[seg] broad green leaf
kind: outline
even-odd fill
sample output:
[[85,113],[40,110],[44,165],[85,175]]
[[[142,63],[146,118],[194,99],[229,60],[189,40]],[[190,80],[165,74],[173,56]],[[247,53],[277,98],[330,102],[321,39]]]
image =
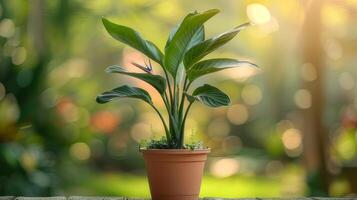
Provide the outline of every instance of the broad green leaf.
[[215,72],[230,68],[239,67],[245,64],[251,65],[257,67],[257,65],[248,61],[240,61],[235,59],[223,58],[219,58],[215,59],[210,59],[202,61],[201,61],[197,63],[187,70],[187,76],[188,78],[191,82],[197,78],[204,75]]
[[135,73],[126,71],[126,69],[122,67],[114,65],[112,66],[107,67],[105,71],[108,73],[118,73],[128,75],[137,78],[146,82],[152,86],[161,94],[162,94],[165,92],[166,88],[166,81],[163,77],[159,75],[155,75],[147,73]]
[[206,105],[212,107],[226,106],[230,104],[230,100],[228,96],[223,92],[217,88],[207,84],[204,85],[195,89],[192,95],[187,95],[188,100],[192,102],[192,101],[196,100],[201,102]]
[[[203,41],[204,41],[205,37],[205,33],[204,26],[201,26],[197,32],[195,33],[190,42],[187,49],[189,49],[199,43]],[[176,32],[178,28],[179,27],[175,27],[170,34],[166,44],[165,49],[168,47],[171,41],[173,36]]]
[[210,53],[214,51],[228,42],[234,38],[241,30],[250,25],[250,23],[246,23],[237,27],[232,30],[226,32],[204,41],[201,42],[197,44],[188,50],[185,54],[184,59],[184,64],[187,71],[193,64],[194,64],[200,60],[205,56]]
[[132,48],[136,49],[144,54],[156,62],[160,64],[162,64],[163,55],[162,53],[156,45],[149,41],[142,38],[140,34],[136,31],[128,27],[121,25],[115,24],[104,18],[102,18],[102,21],[106,29],[111,36],[117,40],[132,47]]
[[187,49],[191,49],[190,48],[205,40],[205,30],[203,24],[193,36],[187,48]]
[[204,22],[205,22],[220,11],[216,9],[212,9],[205,12],[192,15],[185,18],[178,28],[168,46],[165,50],[164,66],[170,73],[175,78],[179,66],[182,61],[184,55],[191,43],[192,39],[196,33],[202,26]]
[[150,95],[144,90],[140,88],[124,85],[109,91],[103,93],[97,96],[96,100],[97,102],[102,104],[114,100],[118,98],[135,98],[140,99],[150,104],[152,104],[152,101]]
[[177,25],[173,28],[172,29],[167,40],[166,44],[165,45],[165,49],[167,49],[171,42],[173,37],[176,33],[180,25],[179,23],[178,25]]
[[[205,37],[205,32],[203,24],[194,35],[191,40],[189,45],[188,49],[197,44],[200,42],[204,41]],[[171,42],[172,39],[176,33],[182,22],[178,24],[171,30],[165,46],[165,50],[168,47]],[[197,11],[190,13],[185,17],[183,21],[187,18],[189,17],[197,14]]]

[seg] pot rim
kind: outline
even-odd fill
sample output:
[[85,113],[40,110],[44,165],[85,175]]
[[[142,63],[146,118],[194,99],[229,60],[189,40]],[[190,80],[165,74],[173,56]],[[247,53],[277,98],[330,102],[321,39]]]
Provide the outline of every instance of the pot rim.
[[146,154],[207,154],[211,152],[211,150],[210,148],[202,149],[193,149],[195,150],[187,149],[150,149],[140,148],[139,151]]

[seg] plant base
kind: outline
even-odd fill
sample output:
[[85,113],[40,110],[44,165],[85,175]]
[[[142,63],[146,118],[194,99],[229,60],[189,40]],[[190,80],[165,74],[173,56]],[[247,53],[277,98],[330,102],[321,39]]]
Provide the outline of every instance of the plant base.
[[207,154],[211,151],[208,149],[204,150],[168,149],[150,149],[148,150],[141,150],[146,163],[148,177],[152,200],[198,200],[205,161],[207,158]]

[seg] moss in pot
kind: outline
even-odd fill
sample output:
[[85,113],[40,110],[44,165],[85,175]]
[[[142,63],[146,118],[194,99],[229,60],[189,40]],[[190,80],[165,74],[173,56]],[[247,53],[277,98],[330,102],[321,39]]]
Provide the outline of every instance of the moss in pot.
[[[247,65],[258,67],[253,63],[230,58],[224,58],[204,59],[204,57],[230,41],[243,29],[251,24],[246,23],[209,39],[205,39],[204,23],[218,13],[218,9],[212,9],[201,13],[197,12],[189,13],[171,32],[168,38],[163,52],[153,43],[145,39],[136,31],[128,27],[116,24],[104,18],[102,20],[107,31],[113,38],[139,51],[148,57],[149,61],[148,65],[132,64],[142,70],[142,74],[128,71],[124,67],[115,65],[108,67],[105,71],[109,73],[116,73],[130,76],[141,80],[149,84],[157,90],[164,103],[168,118],[165,120],[161,112],[153,102],[149,93],[141,88],[125,85],[113,89],[98,95],[96,101],[101,104],[122,98],[134,98],[142,100],[152,107],[159,116],[166,136],[160,140],[151,140],[147,142],[140,148],[146,163],[151,194],[153,200],[195,200],[199,198],[199,194],[204,165],[210,150],[199,143],[195,144],[184,144],[185,133],[184,129],[187,116],[193,104],[199,102],[211,107],[227,106],[230,102],[229,97],[219,89],[209,84],[204,84],[196,88],[191,88],[193,82],[205,75],[226,69]],[[155,62],[163,69],[163,74],[154,74],[151,61]]]

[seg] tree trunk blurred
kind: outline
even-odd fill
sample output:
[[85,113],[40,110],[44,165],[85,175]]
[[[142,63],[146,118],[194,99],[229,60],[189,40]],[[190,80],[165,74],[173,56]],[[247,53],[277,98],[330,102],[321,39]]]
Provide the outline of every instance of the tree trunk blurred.
[[302,87],[311,93],[311,107],[303,111],[303,118],[304,122],[303,126],[304,138],[304,152],[303,157],[307,175],[307,180],[310,191],[310,195],[315,196],[328,195],[328,191],[330,179],[330,175],[328,169],[327,139],[328,139],[323,123],[324,93],[324,71],[323,56],[321,40],[322,25],[321,22],[321,9],[325,0],[312,0],[310,1],[306,1],[305,20],[302,29],[302,49],[303,63],[308,63],[315,68],[317,79],[310,82],[305,81]]

